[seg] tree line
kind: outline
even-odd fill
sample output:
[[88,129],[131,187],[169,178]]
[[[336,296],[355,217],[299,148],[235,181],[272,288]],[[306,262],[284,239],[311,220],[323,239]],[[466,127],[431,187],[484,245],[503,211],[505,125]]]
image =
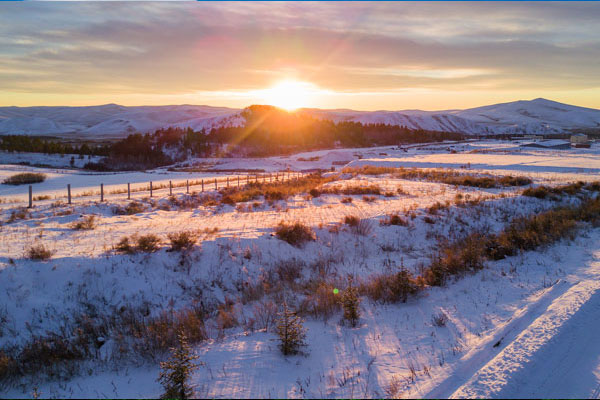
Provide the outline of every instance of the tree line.
[[245,122],[240,126],[223,126],[205,130],[195,131],[190,128],[182,128],[170,127],[157,130],[153,133],[136,133],[111,144],[93,147],[83,144],[79,147],[64,143],[23,136],[4,136],[1,141],[0,148],[4,150],[70,154],[88,154],[106,156],[100,163],[88,163],[85,167],[96,170],[127,169],[144,169],[167,165],[193,157],[260,157],[291,154],[296,152],[338,147],[364,147],[465,139],[461,133],[418,130],[410,129],[404,126],[381,124],[363,124],[359,122],[347,121],[336,122],[316,118],[301,112],[289,112],[270,106],[255,105],[246,108],[241,115]]

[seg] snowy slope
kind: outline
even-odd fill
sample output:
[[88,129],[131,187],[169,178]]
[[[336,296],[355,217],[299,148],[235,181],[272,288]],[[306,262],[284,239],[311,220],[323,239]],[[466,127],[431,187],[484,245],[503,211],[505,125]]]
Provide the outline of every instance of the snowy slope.
[[[150,132],[163,127],[189,127],[198,130],[222,126],[236,126],[244,123],[239,109],[218,107],[187,105],[126,107],[114,104],[100,106],[80,107],[0,107],[0,134],[78,134],[96,137],[111,137],[122,136],[135,132]],[[412,129],[458,132],[472,134],[558,133],[575,128],[600,128],[600,110],[568,105],[544,99],[536,99],[529,101],[518,101],[463,110],[429,111],[414,110],[392,111],[358,111],[342,109],[327,110],[315,109],[303,109],[299,111],[313,117],[337,121],[352,121],[364,123],[379,123],[402,126]]]
[[125,135],[136,132],[143,133],[170,126],[186,127],[190,126],[194,129],[210,128],[217,126],[240,124],[239,110],[230,108],[188,105],[168,106],[151,106],[127,107],[113,104],[99,106],[79,107],[8,107],[0,108],[0,134],[64,134],[77,133],[95,138],[108,136],[112,137]]

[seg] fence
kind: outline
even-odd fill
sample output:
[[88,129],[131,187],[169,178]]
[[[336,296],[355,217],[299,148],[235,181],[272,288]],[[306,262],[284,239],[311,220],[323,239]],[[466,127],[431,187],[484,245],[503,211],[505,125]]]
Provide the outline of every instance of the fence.
[[[285,171],[281,172],[262,174],[228,176],[224,178],[216,178],[195,180],[191,181],[188,179],[184,181],[174,182],[170,179],[166,185],[165,182],[155,186],[151,180],[146,187],[131,189],[131,182],[127,182],[127,189],[113,189],[110,193],[105,194],[115,195],[127,194],[127,199],[130,200],[132,193],[147,192],[152,199],[156,191],[168,188],[168,195],[172,197],[174,189],[186,187],[185,193],[190,194],[190,188],[198,187],[200,192],[215,191],[223,188],[232,187],[242,187],[252,183],[265,183],[282,182],[300,178],[306,175],[306,173]],[[105,195],[104,184],[100,183],[100,188],[99,192],[86,192],[77,196],[72,196],[72,188],[71,184],[67,184],[66,193],[67,204],[73,204],[73,197],[85,197],[100,196],[100,202],[104,202],[108,197]],[[32,208],[34,202],[33,189],[32,185],[29,185],[29,197],[28,208]],[[55,197],[55,199],[63,197]]]

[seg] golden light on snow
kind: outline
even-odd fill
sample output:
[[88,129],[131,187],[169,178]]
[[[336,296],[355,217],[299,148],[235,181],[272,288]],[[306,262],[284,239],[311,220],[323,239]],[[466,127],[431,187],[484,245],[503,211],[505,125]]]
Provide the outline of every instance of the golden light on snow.
[[278,83],[274,86],[268,89],[261,90],[257,92],[258,97],[266,104],[271,105],[291,111],[299,108],[311,106],[321,90],[313,84],[306,82],[291,80],[286,80]]

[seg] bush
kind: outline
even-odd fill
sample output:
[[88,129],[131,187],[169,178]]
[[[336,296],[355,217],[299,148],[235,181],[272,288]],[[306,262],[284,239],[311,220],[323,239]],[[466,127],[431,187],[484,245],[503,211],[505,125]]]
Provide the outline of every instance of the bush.
[[142,203],[134,201],[131,201],[127,206],[123,207],[117,207],[113,208],[113,213],[116,215],[131,215],[140,213],[145,211],[145,207]]
[[295,247],[300,247],[306,242],[315,240],[315,234],[311,228],[299,222],[296,222],[292,224],[286,224],[282,222],[276,229],[275,232],[276,235],[279,239],[284,241]]
[[410,272],[403,267],[399,272],[392,274],[379,275],[372,278],[367,282],[361,285],[360,291],[374,300],[389,303],[406,302],[409,296],[417,294],[424,286],[422,280],[418,278],[414,278]]
[[3,181],[4,184],[13,185],[32,184],[44,182],[46,178],[46,175],[42,173],[21,173],[10,176]]
[[26,252],[26,257],[32,260],[46,260],[50,259],[53,255],[54,251],[50,250],[40,243],[41,244],[34,245],[28,248]]
[[167,399],[188,399],[194,397],[193,387],[188,383],[193,371],[198,367],[192,362],[199,357],[192,354],[192,350],[188,343],[187,338],[183,332],[178,333],[178,346],[171,349],[172,354],[168,361],[160,363],[161,369],[158,380],[164,387],[164,393],[160,398]]
[[347,204],[352,203],[353,199],[352,197],[343,197],[340,201],[342,202],[340,203]]
[[130,254],[134,254],[136,251],[135,247],[131,244],[129,238],[127,237],[122,237],[115,247],[115,251]]
[[143,252],[154,252],[158,250],[160,242],[160,240],[155,234],[151,234],[140,236],[137,240],[137,249]]
[[320,197],[321,193],[318,189],[314,188],[310,190],[309,193],[313,198]]
[[301,309],[314,317],[327,319],[334,313],[339,310],[341,304],[338,297],[334,292],[335,287],[331,284],[323,281],[321,281],[312,292],[308,294],[308,295],[301,305]]
[[280,341],[280,349],[284,355],[297,354],[301,346],[305,345],[306,330],[303,325],[303,321],[292,310],[288,308],[287,304],[284,300],[282,312],[278,315],[280,316],[277,326],[277,331]]
[[197,234],[191,231],[182,231],[177,233],[171,233],[167,235],[170,241],[172,251],[176,251],[189,250],[195,245],[198,239]]
[[407,221],[399,215],[397,214],[391,214],[387,216],[385,216],[387,217],[379,222],[381,223],[379,224],[388,226],[392,225],[401,226],[408,226],[408,221]]
[[95,229],[96,225],[96,216],[94,215],[89,215],[91,216],[87,216],[82,219],[71,224],[71,228],[77,230],[91,230]]
[[348,225],[351,227],[357,227],[361,219],[356,216],[348,215],[344,217],[344,224]]

